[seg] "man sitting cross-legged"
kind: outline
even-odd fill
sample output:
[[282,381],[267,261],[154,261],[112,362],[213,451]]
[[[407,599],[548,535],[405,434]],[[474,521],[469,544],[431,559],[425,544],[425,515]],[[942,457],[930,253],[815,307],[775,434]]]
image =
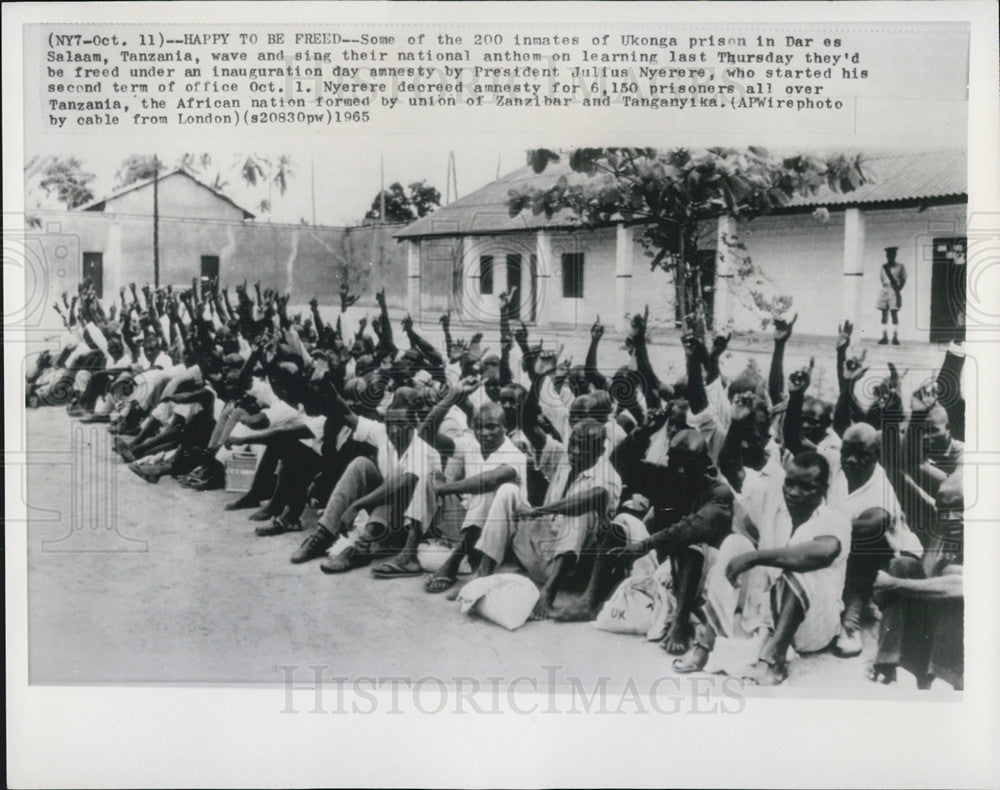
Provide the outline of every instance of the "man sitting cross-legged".
[[717,636],[734,637],[751,632],[747,622],[773,629],[760,648],[757,661],[746,679],[761,685],[777,685],[787,677],[786,653],[790,645],[803,652],[821,651],[835,638],[840,622],[841,598],[851,537],[851,523],[845,515],[823,504],[823,497],[828,485],[829,468],[825,458],[811,450],[794,456],[780,489],[758,500],[758,504],[723,542],[706,582],[705,601],[690,652],[673,663],[675,670],[682,673],[704,670]]
[[[439,594],[454,585],[462,559],[467,556],[474,559],[472,550],[479,538],[497,491],[501,485],[509,483],[516,484],[522,496],[527,500],[527,460],[524,454],[505,434],[504,408],[496,403],[486,403],[476,410],[472,423],[472,437],[465,433],[454,440],[454,450],[449,471],[457,471],[459,479],[435,486],[436,496],[459,495],[464,496],[465,515],[461,527],[462,540],[438,571],[425,585],[425,591]],[[462,388],[456,388],[442,399],[431,411],[426,421],[430,432],[437,433],[437,427],[454,404],[468,396]],[[448,441],[447,436],[434,437],[439,441]]]
[[520,486],[510,483],[503,484],[497,490],[475,549],[481,556],[476,573],[477,577],[490,575],[511,554],[535,582],[542,585],[541,594],[532,614],[532,620],[551,617],[556,594],[567,580],[581,553],[592,549],[599,527],[608,520],[621,495],[621,480],[603,454],[605,427],[593,419],[584,420],[575,426],[566,446],[547,436],[537,425],[537,415],[531,416],[532,409],[527,409],[525,432],[539,456],[539,467],[550,481],[544,504],[534,509],[526,500]]

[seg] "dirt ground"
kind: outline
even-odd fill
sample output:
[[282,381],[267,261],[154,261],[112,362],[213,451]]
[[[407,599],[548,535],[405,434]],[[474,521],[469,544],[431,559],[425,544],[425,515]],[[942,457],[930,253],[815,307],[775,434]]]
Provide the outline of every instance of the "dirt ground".
[[[365,568],[336,578],[320,573],[317,562],[293,566],[288,559],[302,535],[256,538],[246,512],[225,512],[222,507],[234,494],[189,491],[167,477],[154,486],[133,475],[111,450],[106,428],[71,422],[62,408],[48,407],[27,413],[27,446],[31,452],[27,483],[30,680],[35,683],[281,683],[285,667],[325,666],[328,677],[550,677],[544,667],[559,667],[558,676],[649,684],[673,673],[668,655],[640,637],[606,634],[587,624],[529,623],[515,632],[460,613],[457,604],[422,592],[422,579],[377,580]],[[894,687],[875,687],[863,675],[875,647],[872,628],[867,629],[863,656],[847,661],[825,653],[796,660],[780,694],[898,699],[913,694],[913,680],[905,675]],[[938,365],[943,353],[930,347],[869,347],[872,375],[890,358],[912,371],[903,388],[914,386]],[[735,341],[723,362],[723,374],[734,375],[753,357],[766,376],[771,344],[764,339]],[[787,351],[786,374],[816,355],[818,369],[832,361],[831,342],[794,338]],[[680,373],[684,368],[677,340],[666,337],[650,349],[655,368]],[[582,330],[551,333],[578,362],[584,359],[589,332]],[[623,356],[620,339],[608,332],[598,361],[611,369]],[[929,694],[961,698],[939,681]],[[436,321],[421,330],[435,343],[440,341]],[[317,516],[307,509],[307,526]]]
[[[586,624],[530,623],[514,632],[459,612],[457,604],[421,591],[422,579],[376,580],[364,569],[335,578],[320,573],[316,562],[295,566],[287,561],[301,536],[256,537],[245,513],[221,510],[233,494],[189,491],[167,477],[152,486],[136,476],[109,450],[104,426],[78,426],[60,408],[50,407],[28,413],[29,446],[45,450],[30,468],[27,500],[37,517],[28,527],[29,674],[32,683],[280,683],[288,666],[298,667],[302,677],[315,665],[326,667],[327,677],[547,678],[545,667],[558,667],[558,678],[633,680],[641,687],[673,674],[667,654],[639,637],[607,634]],[[914,686],[907,677],[891,688],[873,686],[862,675],[874,648],[874,634],[868,629],[864,656],[846,661],[827,654],[799,658],[780,694],[895,699],[912,696]],[[109,472],[108,486],[99,476],[81,478],[78,467],[82,457],[88,468]],[[95,484],[105,491],[106,505],[91,490]],[[950,693],[938,682],[929,694]]]

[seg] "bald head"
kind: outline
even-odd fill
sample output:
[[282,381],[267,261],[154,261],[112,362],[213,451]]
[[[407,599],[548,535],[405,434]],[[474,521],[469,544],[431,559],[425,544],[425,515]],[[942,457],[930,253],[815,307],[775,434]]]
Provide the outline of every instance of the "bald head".
[[872,449],[877,447],[879,442],[879,433],[874,427],[867,423],[856,423],[849,427],[844,433],[843,438],[844,443],[855,443],[868,449]]
[[870,480],[878,461],[879,456],[880,434],[876,429],[867,423],[857,423],[848,428],[844,433],[840,453],[842,470],[847,480],[849,491],[853,491]]

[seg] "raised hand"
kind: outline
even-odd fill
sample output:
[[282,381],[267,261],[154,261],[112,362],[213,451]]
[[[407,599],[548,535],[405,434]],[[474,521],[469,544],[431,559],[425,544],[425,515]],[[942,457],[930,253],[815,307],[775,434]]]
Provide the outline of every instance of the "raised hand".
[[375,297],[377,304],[381,307],[385,307],[385,292],[384,288],[376,292]]
[[519,322],[519,326],[513,330],[513,338],[522,347],[526,346],[528,341],[528,330],[523,320]]
[[711,354],[714,358],[718,359],[727,349],[732,336],[731,332],[724,335],[718,335],[714,337]]
[[439,317],[439,321],[444,329],[449,328],[450,324],[450,312],[445,312]]
[[591,337],[593,341],[599,341],[603,335],[605,330],[604,326],[601,324],[599,315],[597,315],[595,321],[590,330]]
[[913,411],[929,411],[938,402],[939,394],[939,389],[936,381],[931,380],[920,387],[912,393],[910,405]]
[[900,393],[902,381],[909,372],[909,369],[904,370],[902,374],[900,374],[895,366],[892,362],[888,362],[888,367],[890,374],[885,382],[890,391]]
[[850,381],[855,381],[861,378],[867,372],[868,368],[864,366],[864,361],[867,353],[867,349],[863,349],[860,355],[847,359],[845,363],[845,378]]
[[361,333],[367,327],[368,323],[368,316],[366,315],[361,318],[358,323],[358,332]]
[[402,320],[401,322],[403,330],[408,334],[413,331],[413,319],[408,313]]
[[850,342],[853,329],[853,325],[849,320],[845,320],[844,324],[838,327],[838,334],[836,346],[837,350],[846,349]]
[[775,318],[773,336],[775,343],[785,343],[790,337],[798,316],[797,312],[790,321],[786,321],[780,318]]
[[789,388],[791,392],[805,391],[810,384],[815,363],[815,359],[811,356],[808,368],[803,368],[792,373],[789,378]]
[[317,310],[318,308],[318,300],[316,296],[315,296],[310,300],[309,304],[311,309],[313,310]]

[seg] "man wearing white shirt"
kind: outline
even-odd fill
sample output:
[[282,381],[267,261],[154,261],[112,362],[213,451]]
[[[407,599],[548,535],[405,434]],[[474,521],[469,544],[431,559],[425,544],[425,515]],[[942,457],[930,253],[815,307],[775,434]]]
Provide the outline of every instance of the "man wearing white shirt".
[[[790,646],[801,652],[821,651],[834,639],[838,629],[842,604],[841,598],[851,537],[850,519],[822,503],[830,472],[824,458],[814,451],[806,451],[794,457],[781,488],[774,488],[760,500],[756,509],[745,516],[752,524],[748,529],[734,528],[734,533],[724,540],[706,581],[705,603],[702,610],[703,623],[696,626],[693,644],[687,655],[674,661],[674,670],[684,673],[704,670],[717,637],[747,637],[754,628],[767,627],[770,631],[760,648],[757,661],[746,678],[759,685],[779,685],[787,676],[786,654]],[[759,537],[756,542],[746,535],[756,533]]]
[[485,576],[493,573],[511,551],[533,580],[541,585],[541,594],[531,619],[544,619],[553,616],[555,598],[584,550],[596,544],[598,527],[609,521],[621,495],[621,480],[603,452],[605,437],[604,427],[594,420],[584,420],[573,429],[567,445],[555,441],[540,429],[532,412],[525,419],[525,431],[539,454],[539,465],[550,481],[544,504],[534,509],[525,499],[520,486],[508,483],[500,486],[495,495],[475,549],[482,554],[476,576]]
[[841,470],[831,482],[827,497],[828,504],[851,518],[853,535],[844,590],[844,610],[841,629],[834,646],[834,652],[841,657],[854,657],[861,653],[860,620],[865,606],[871,598],[877,571],[886,569],[893,558],[904,552],[918,557],[923,553],[920,541],[908,527],[894,490],[878,460],[880,451],[880,434],[868,423],[858,423],[845,430],[841,450]]
[[[489,403],[476,410],[473,420],[472,435],[466,434],[456,439],[452,463],[449,468],[458,478],[435,487],[436,496],[461,495],[466,512],[461,526],[462,540],[435,575],[424,585],[428,593],[440,593],[454,585],[462,558],[470,557],[485,524],[497,490],[502,484],[515,483],[527,502],[527,457],[505,434],[504,410],[499,404]],[[428,419],[434,419],[436,415],[433,409]]]
[[332,394],[355,441],[368,443],[375,448],[375,461],[360,457],[351,461],[334,487],[315,529],[292,556],[292,563],[301,563],[324,556],[339,535],[350,535],[354,529],[354,521],[363,509],[369,517],[361,539],[348,546],[342,554],[325,559],[320,568],[326,573],[340,573],[372,562],[371,545],[378,538],[391,538],[390,532],[399,528],[405,516],[427,521],[428,513],[416,509],[417,504],[426,508],[426,501],[415,503],[414,510],[409,507],[421,473],[425,478],[435,470],[435,460],[422,445],[406,458],[406,452],[415,439],[416,415],[403,402],[395,402],[387,411],[384,423],[356,415],[334,389]]

